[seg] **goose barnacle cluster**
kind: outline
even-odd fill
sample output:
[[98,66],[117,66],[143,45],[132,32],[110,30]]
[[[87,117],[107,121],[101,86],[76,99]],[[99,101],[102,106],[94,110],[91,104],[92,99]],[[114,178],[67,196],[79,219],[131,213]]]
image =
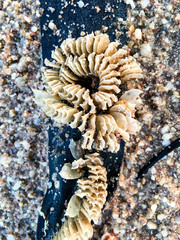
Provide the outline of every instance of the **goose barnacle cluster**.
[[129,55],[128,51],[122,48],[118,49],[118,42],[110,42],[108,35],[104,34],[96,35],[90,34],[77,39],[69,38],[64,41],[59,48],[57,47],[52,53],[53,61],[45,60],[45,64],[49,67],[45,70],[43,79],[46,86],[46,91],[38,90],[34,90],[35,98],[36,103],[41,106],[46,115],[50,117],[60,124],[69,124],[73,128],[78,128],[83,133],[82,148],[90,150],[92,149],[99,150],[107,149],[111,152],[117,152],[119,149],[119,136],[128,141],[130,134],[134,134],[140,129],[140,125],[135,118],[135,110],[136,106],[140,101],[139,95],[141,91],[137,89],[132,89],[120,95],[121,89],[121,83],[129,80],[142,78],[142,74],[140,66],[133,57]]

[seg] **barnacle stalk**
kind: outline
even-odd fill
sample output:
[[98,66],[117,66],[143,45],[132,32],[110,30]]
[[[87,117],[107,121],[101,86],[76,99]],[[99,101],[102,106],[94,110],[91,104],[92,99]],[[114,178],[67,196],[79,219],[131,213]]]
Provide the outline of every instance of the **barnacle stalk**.
[[43,79],[46,87],[46,91],[38,90],[34,90],[35,98],[36,103],[41,106],[46,115],[52,118],[60,124],[69,124],[73,128],[78,127],[83,133],[82,148],[90,150],[94,149],[99,150],[107,149],[111,152],[117,152],[119,149],[119,138],[121,137],[125,140],[129,140],[129,134],[134,134],[140,129],[140,125],[135,118],[135,108],[140,102],[139,94],[142,92],[137,89],[132,89],[121,95],[121,83],[129,80],[142,78],[141,68],[133,57],[129,56],[129,52],[123,48],[117,49],[118,43],[109,41],[108,35],[102,34],[96,36],[91,34],[77,39],[69,38],[64,41],[59,48],[57,47],[52,53],[53,61],[45,60],[45,64],[50,67],[45,70]]

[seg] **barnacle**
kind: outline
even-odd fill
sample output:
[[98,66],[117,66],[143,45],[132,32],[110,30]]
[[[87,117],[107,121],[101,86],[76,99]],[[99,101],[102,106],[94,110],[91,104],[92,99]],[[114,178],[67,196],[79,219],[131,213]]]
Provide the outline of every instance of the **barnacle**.
[[117,49],[118,43],[109,41],[108,35],[102,34],[96,36],[90,34],[77,39],[69,38],[64,41],[59,48],[57,47],[52,53],[52,57],[54,61],[45,60],[45,64],[54,69],[46,68],[43,79],[46,87],[46,91],[34,90],[35,98],[36,103],[40,105],[45,113],[57,122],[61,124],[69,124],[73,128],[78,127],[83,133],[82,148],[92,150],[90,149],[102,150],[106,148],[112,152],[117,152],[119,148],[118,140],[120,136],[127,141],[129,138],[129,134],[133,134],[139,130],[139,123],[134,119],[135,107],[140,102],[136,100],[142,91],[135,89],[126,92],[120,97],[121,88],[121,83],[129,80],[143,78],[140,67],[134,58],[130,56],[127,50],[123,49]]
[[[106,200],[107,194],[107,176],[106,169],[102,165],[103,163],[98,154],[94,153],[85,155],[85,159],[80,159],[76,160],[71,164],[65,164],[60,173],[63,178],[70,179],[77,178],[77,175],[82,175],[82,179],[78,179],[77,185],[78,187],[75,193],[71,198],[68,204],[65,214],[65,220],[60,229],[56,234],[52,240],[62,240],[66,239],[71,240],[87,240],[92,237],[93,233],[91,222],[97,223],[101,213],[101,210]],[[88,175],[87,177],[83,177],[83,169],[86,168]]]

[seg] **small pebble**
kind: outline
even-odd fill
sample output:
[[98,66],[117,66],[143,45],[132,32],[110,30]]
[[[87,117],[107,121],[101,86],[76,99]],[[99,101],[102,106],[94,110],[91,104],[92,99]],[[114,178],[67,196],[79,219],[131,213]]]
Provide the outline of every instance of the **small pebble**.
[[4,11],[0,11],[0,24],[4,22],[5,12]]
[[149,229],[156,229],[157,227],[157,226],[154,222],[150,221],[148,221],[147,226]]
[[26,150],[29,150],[30,146],[30,145],[25,139],[22,143],[22,144]]
[[134,10],[135,6],[136,6],[134,1],[132,0],[125,0],[125,3],[130,5],[132,10],[133,8]]
[[162,143],[163,146],[169,146],[171,142],[170,140],[163,140]]
[[136,29],[134,35],[135,33],[135,38],[139,40],[143,39],[142,38],[142,34],[141,29]]
[[9,114],[9,115],[11,118],[17,115],[16,114],[16,113],[14,109],[10,109]]
[[141,5],[143,9],[147,7],[150,3],[150,0],[141,0]]
[[15,240],[15,239],[14,235],[10,234],[7,235],[7,240]]
[[168,234],[167,230],[163,230],[160,232],[163,237],[167,237],[168,235]]
[[179,224],[180,224],[180,216],[177,216],[174,218],[176,223]]
[[22,72],[26,70],[27,68],[27,58],[25,57],[21,57],[21,58],[18,64],[17,69],[19,72]]
[[34,119],[33,122],[34,125],[39,125],[40,124],[40,120],[38,119]]
[[174,134],[170,133],[165,133],[164,135],[163,133],[162,139],[164,140],[168,140],[172,138],[173,138]]
[[11,75],[11,79],[14,80],[15,79],[17,74],[16,73],[12,73]]
[[38,28],[35,26],[34,25],[31,29],[32,32],[36,32]]
[[78,3],[78,7],[81,8],[85,7],[84,6],[84,2],[83,1],[79,1]]
[[157,208],[157,204],[152,204],[151,209],[154,213],[155,212]]
[[157,217],[158,220],[161,221],[166,218],[166,215],[162,214],[158,214]]
[[167,133],[170,129],[168,125],[164,125],[161,129],[161,134],[163,134]]
[[48,27],[52,30],[56,30],[57,28],[58,27],[54,24],[53,20],[51,20],[48,25]]
[[149,58],[151,58],[152,54],[152,49],[150,45],[148,44],[142,44],[141,47],[140,51],[141,55],[141,56]]
[[17,181],[13,187],[12,189],[15,191],[17,191],[21,186],[21,181]]

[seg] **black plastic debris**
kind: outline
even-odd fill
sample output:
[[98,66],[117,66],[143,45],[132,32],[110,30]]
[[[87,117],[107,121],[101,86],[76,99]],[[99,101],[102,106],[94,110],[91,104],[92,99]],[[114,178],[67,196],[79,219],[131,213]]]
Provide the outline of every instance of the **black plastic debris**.
[[75,129],[72,130],[70,127],[66,126],[60,129],[56,127],[50,127],[48,132],[49,134],[49,177],[48,188],[42,206],[38,221],[37,235],[37,239],[49,239],[53,235],[57,228],[60,223],[64,213],[65,205],[69,200],[73,194],[76,185],[76,181],[72,180],[65,181],[60,177],[59,173],[63,165],[68,162],[73,162],[74,158],[71,154],[69,147],[70,139],[77,139],[81,137],[81,134]]
[[[122,28],[124,27],[117,24],[118,18],[122,18],[124,21],[127,18],[126,5],[123,0],[103,0],[105,1],[100,0],[82,1],[76,0],[72,1],[48,0],[41,0],[41,6],[43,10],[43,14],[41,18],[42,49],[43,59],[47,58],[50,59],[51,57],[51,51],[54,50],[54,46],[60,46],[61,42],[69,36],[77,38],[81,35],[82,32],[92,33],[98,30],[102,30],[103,26],[108,27],[106,32],[109,36],[111,41],[118,39],[123,45],[127,45],[126,30]],[[52,30],[49,26],[49,22],[52,22],[57,28],[57,30]],[[125,33],[117,38],[117,30],[123,31]],[[84,3],[84,5],[79,3]],[[59,32],[56,31],[59,30]],[[59,34],[59,36],[56,35]]]
[[[80,36],[81,32],[90,33],[98,30],[102,30],[103,26],[108,27],[106,32],[109,36],[111,41],[118,39],[123,44],[121,45],[127,44],[126,31],[127,30],[123,29],[124,34],[117,37],[116,32],[119,26],[116,24],[118,18],[126,19],[126,6],[124,2],[120,0],[103,1],[99,0],[85,1],[67,1],[51,0],[47,1],[41,0],[41,6],[43,9],[43,14],[41,18],[42,51],[43,60],[46,58],[51,59],[51,52],[55,46],[59,46],[63,40],[70,36],[77,38]],[[42,206],[38,221],[37,232],[37,240],[50,239],[56,232],[60,228],[62,219],[66,208],[66,205],[76,189],[76,184],[77,180],[70,180],[64,181],[59,174],[60,171],[64,163],[72,162],[74,159],[69,148],[69,144],[71,140],[78,141],[81,137],[80,131],[76,129],[71,129],[68,125],[60,129],[52,126],[49,130],[49,165],[50,171],[48,187]],[[120,146],[120,151],[115,154],[110,153],[106,151],[100,153],[104,160],[104,165],[107,169],[108,177],[112,181],[108,181],[108,192],[110,197],[116,187],[116,183],[122,162],[124,150],[124,141],[121,139]],[[56,25],[54,25],[54,31],[49,26],[49,21]]]

